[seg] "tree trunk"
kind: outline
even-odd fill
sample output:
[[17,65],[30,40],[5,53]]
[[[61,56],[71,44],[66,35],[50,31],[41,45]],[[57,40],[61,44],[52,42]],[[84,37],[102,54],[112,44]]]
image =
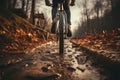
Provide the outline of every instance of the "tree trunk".
[[28,12],[29,0],[27,0],[26,5],[26,11],[24,12],[28,13]]
[[15,8],[17,0],[14,0],[13,3],[13,8]]
[[22,0],[22,9],[24,12],[25,1],[26,0]]
[[34,24],[35,24],[35,19],[34,18],[35,12],[35,8],[36,0],[32,0],[32,4],[31,11],[31,23]]
[[7,6],[7,0],[0,0],[0,7],[6,8]]
[[111,0],[112,12],[113,24],[114,22],[113,26],[114,24],[114,29],[115,29],[119,28],[120,24],[120,0]]
[[87,22],[86,28],[86,32],[89,33],[90,31],[89,18],[89,14],[87,6],[88,6],[87,3],[88,5],[87,0],[84,0],[84,4],[83,8],[84,6],[84,11],[86,19],[86,24]]

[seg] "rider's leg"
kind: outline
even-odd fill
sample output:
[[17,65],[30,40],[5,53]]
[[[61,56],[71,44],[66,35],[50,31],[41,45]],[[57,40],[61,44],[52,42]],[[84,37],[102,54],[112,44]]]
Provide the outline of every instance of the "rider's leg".
[[56,28],[56,22],[55,24],[56,20],[55,19],[57,11],[57,7],[55,6],[53,6],[52,9],[52,24],[51,33],[55,34],[55,29],[56,31],[55,26]]
[[63,6],[65,11],[67,15],[68,28],[68,32],[67,36],[70,37],[72,36],[71,25],[71,14],[69,6],[69,2],[66,2],[66,4],[65,2]]
[[64,9],[67,15],[67,20],[68,24],[71,24],[71,14],[69,4],[68,2],[67,2],[63,4]]

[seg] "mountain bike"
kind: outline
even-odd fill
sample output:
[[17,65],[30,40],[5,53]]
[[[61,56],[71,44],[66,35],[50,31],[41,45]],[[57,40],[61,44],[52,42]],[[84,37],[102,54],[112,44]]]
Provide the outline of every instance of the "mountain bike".
[[64,38],[67,38],[68,29],[67,16],[67,15],[63,7],[63,3],[59,3],[58,6],[59,9],[58,10],[56,14],[55,20],[57,21],[55,21],[56,25],[56,30],[55,31],[57,39],[59,43],[59,54],[63,54],[64,52]]
[[67,36],[68,30],[67,17],[67,15],[65,11],[64,12],[63,3],[58,4],[59,6],[59,8],[56,15],[56,21],[57,19],[56,24],[56,33],[57,39],[59,43],[59,54],[63,54],[64,52],[64,38],[68,37]]

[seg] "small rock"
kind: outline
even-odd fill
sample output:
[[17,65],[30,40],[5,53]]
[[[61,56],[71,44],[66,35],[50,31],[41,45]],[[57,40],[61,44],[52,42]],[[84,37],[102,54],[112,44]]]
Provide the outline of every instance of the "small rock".
[[84,72],[86,70],[79,67],[76,68],[82,72]]
[[83,56],[79,55],[76,57],[75,57],[77,60],[78,64],[85,64],[87,60],[87,56]]
[[68,67],[67,70],[73,72],[77,70],[71,67]]
[[53,64],[47,64],[48,69],[52,68],[53,66]]
[[28,67],[30,65],[26,64],[25,63],[25,67]]
[[72,44],[72,48],[74,48],[78,47],[78,45]]
[[72,52],[72,49],[68,49],[68,52]]
[[40,69],[44,72],[48,72],[48,68],[47,67],[43,67]]
[[71,61],[74,62],[76,61]]
[[40,54],[42,52],[39,51],[38,53]]
[[46,53],[50,53],[49,49],[47,52],[46,50]]
[[35,61],[31,64],[37,64],[37,62]]

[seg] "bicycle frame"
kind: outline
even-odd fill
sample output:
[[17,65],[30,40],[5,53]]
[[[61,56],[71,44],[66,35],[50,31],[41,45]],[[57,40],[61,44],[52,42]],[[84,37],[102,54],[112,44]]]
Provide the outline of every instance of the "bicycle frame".
[[[56,19],[55,21],[58,23],[60,19],[60,16],[64,16],[64,20],[63,27],[65,31],[64,30],[64,34],[67,34],[68,31],[67,26],[68,25],[67,22],[67,15],[63,8],[63,3],[61,3],[60,5],[59,3],[59,8],[60,8],[57,12],[56,16],[55,20]],[[59,27],[59,24],[55,25],[57,26],[56,29],[56,33],[58,33],[59,29],[58,31]]]

